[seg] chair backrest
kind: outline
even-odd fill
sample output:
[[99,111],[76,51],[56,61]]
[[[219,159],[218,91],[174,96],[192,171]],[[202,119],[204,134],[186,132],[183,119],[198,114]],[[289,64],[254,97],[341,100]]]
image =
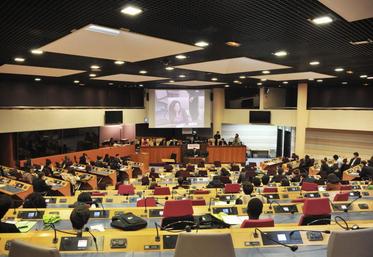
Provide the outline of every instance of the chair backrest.
[[228,176],[220,176],[220,181],[225,184],[228,184],[232,182]]
[[264,187],[263,189],[263,193],[277,193],[278,192],[278,188],[276,187]]
[[205,206],[206,204],[206,203],[205,199],[196,199],[192,200],[192,205],[195,206]]
[[198,173],[199,176],[203,177],[207,177],[208,173],[207,170],[199,170]]
[[372,242],[373,234],[373,228],[356,230],[344,231],[336,231],[331,233],[328,244],[327,249],[327,257],[371,257],[373,252],[373,246]]
[[328,198],[313,198],[309,199],[306,199],[304,202],[303,209],[303,213],[305,216],[310,215],[327,215],[331,214],[331,210],[329,200]]
[[208,190],[198,189],[194,191],[193,194],[208,194],[211,192]]
[[13,240],[11,244],[9,251],[9,257],[26,257],[24,256],[31,257],[60,257],[59,251],[57,249],[53,248],[46,248],[30,244],[22,241],[17,240]]
[[166,201],[165,204],[163,212],[163,216],[164,218],[177,217],[192,216],[193,214],[192,200],[171,200],[170,201]]
[[341,185],[340,188],[341,191],[351,191],[352,189],[352,185]]
[[290,202],[295,203],[304,203],[306,199],[307,201],[307,198],[296,198],[298,199],[294,199]]
[[170,195],[170,188],[168,187],[156,187],[154,190],[154,195]]
[[348,201],[349,199],[349,192],[345,192],[343,193],[337,193],[334,198],[333,201]]
[[234,184],[225,184],[224,191],[224,193],[239,193],[241,188],[240,189],[240,184],[236,184],[236,183]]
[[145,202],[147,207],[155,207],[157,206],[155,198],[151,197],[147,197],[149,198],[145,198],[138,200],[136,206],[139,207],[145,207]]
[[133,185],[132,184],[124,185],[126,184],[121,184],[120,186],[119,184],[118,190],[118,194],[123,195],[134,195],[135,193],[135,189]]
[[303,182],[301,189],[303,191],[318,191],[318,185],[315,183],[307,182]]
[[189,257],[193,256],[204,257],[212,257],[210,256],[219,257],[235,257],[235,253],[231,235],[227,233],[211,234],[180,233],[177,240],[174,257]]
[[264,227],[274,227],[274,220],[271,218],[268,218],[264,219],[252,220],[248,219],[244,220],[242,224],[241,223],[241,228],[247,228]]
[[93,192],[92,191],[91,196],[106,196],[107,194],[107,192]]

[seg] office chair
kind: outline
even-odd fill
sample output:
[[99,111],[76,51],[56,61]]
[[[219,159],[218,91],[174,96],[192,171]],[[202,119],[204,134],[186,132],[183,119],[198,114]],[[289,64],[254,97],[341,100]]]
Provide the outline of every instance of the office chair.
[[328,244],[327,249],[327,257],[371,257],[373,252],[373,246],[372,242],[373,234],[373,228],[368,228],[370,229],[365,229],[345,231],[336,231],[331,233]]
[[154,190],[154,195],[168,195],[172,194],[170,192],[170,188],[168,187],[156,187]]
[[135,193],[135,189],[133,185],[131,184],[128,185],[122,184],[120,186],[119,184],[118,190],[118,194],[123,195],[134,195]]
[[241,188],[240,185],[241,184],[225,184],[224,191],[225,194],[234,193],[239,193]]
[[351,191],[352,189],[352,185],[341,185],[340,190],[341,191]]
[[323,225],[330,224],[331,214],[331,210],[329,200],[328,198],[318,198],[314,199],[306,199],[304,202],[303,209],[303,213],[300,219],[299,224],[300,225]]
[[349,192],[344,192],[342,193],[337,193],[334,198],[333,201],[348,201],[349,199]]
[[206,203],[205,199],[193,199],[192,202],[192,206],[205,206],[206,204]]
[[227,233],[211,234],[180,233],[177,240],[174,257],[188,257],[192,256],[205,257],[212,257],[210,256],[219,257],[236,257],[235,253],[231,235]]
[[146,207],[155,207],[157,206],[156,201],[154,197],[146,197],[145,199],[141,199],[137,201],[136,206],[137,207],[145,207],[145,200],[146,202]]
[[263,193],[278,193],[278,191],[277,187],[267,187],[263,188]]
[[171,201],[166,201],[165,204],[163,211],[162,228],[166,228],[183,229],[187,226],[191,226],[193,222],[194,224],[193,211],[192,200],[169,200]]
[[318,191],[318,185],[315,183],[305,182],[302,184],[301,191]]
[[211,192],[208,190],[198,189],[194,191],[193,194],[208,194]]
[[274,227],[274,220],[271,218],[267,218],[265,219],[252,220],[248,219],[244,220],[241,225],[240,228],[248,228],[265,227]]
[[25,257],[23,256],[32,257],[60,257],[59,251],[56,249],[50,248],[46,248],[26,243],[22,241],[18,240],[14,240],[11,244],[9,251],[9,257]]

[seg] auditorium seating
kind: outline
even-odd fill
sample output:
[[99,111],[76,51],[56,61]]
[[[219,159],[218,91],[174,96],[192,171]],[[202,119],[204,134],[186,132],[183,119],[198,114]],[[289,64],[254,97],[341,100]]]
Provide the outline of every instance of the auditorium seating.
[[148,198],[144,198],[137,201],[136,206],[139,207],[155,207],[157,206],[156,199],[153,197],[146,197]]
[[123,195],[134,195],[135,193],[135,189],[133,185],[132,184],[128,185],[127,185],[121,184],[123,185],[119,185],[118,190],[118,194]]
[[170,188],[168,187],[156,187],[154,190],[154,195],[168,195],[172,194],[170,192]]
[[330,204],[328,198],[318,198],[316,199],[306,199],[304,202],[303,209],[303,213],[300,219],[299,224],[300,225],[311,225],[330,224],[331,212]]
[[193,223],[194,223],[193,212],[193,208],[192,201],[190,200],[170,200],[165,202],[164,210],[163,211],[162,228],[164,228],[168,226],[172,226],[173,223],[175,223],[175,227],[180,227],[182,228]]
[[242,224],[241,223],[241,228],[247,228],[264,227],[274,227],[274,220],[271,218],[267,218],[265,219],[257,219],[259,220],[248,219],[244,220]]
[[301,187],[301,190],[304,191],[318,191],[318,185],[316,183],[304,182]]
[[343,191],[351,191],[352,190],[352,186],[350,185],[341,185],[340,190]]
[[239,193],[241,188],[240,185],[241,184],[225,184],[224,191],[224,193],[228,194],[231,193]]
[[334,198],[333,201],[348,201],[349,197],[349,193],[347,192],[343,192],[345,193],[337,193]]
[[278,191],[277,187],[267,187],[263,188],[263,193],[277,193]]

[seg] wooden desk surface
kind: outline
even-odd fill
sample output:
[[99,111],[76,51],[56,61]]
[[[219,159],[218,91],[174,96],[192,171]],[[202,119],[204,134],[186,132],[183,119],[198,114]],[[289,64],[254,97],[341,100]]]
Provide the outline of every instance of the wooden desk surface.
[[246,146],[207,146],[208,155],[207,162],[210,163],[214,163],[215,161],[219,161],[223,163],[242,163],[246,162]]
[[179,163],[181,162],[181,146],[141,146],[141,152],[148,153],[149,155],[149,163],[152,164],[157,164],[162,163],[162,159],[166,159],[170,158],[171,154],[176,154],[176,162]]

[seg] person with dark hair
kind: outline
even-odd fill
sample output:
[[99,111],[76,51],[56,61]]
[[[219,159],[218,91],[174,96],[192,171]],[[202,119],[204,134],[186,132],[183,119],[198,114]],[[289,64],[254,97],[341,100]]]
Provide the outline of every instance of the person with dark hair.
[[317,180],[313,177],[309,176],[308,172],[303,172],[300,174],[301,178],[300,185],[304,184],[302,183],[304,182],[313,183],[317,183]]
[[155,168],[153,167],[150,169],[149,178],[153,179],[151,180],[154,181],[158,178],[159,178],[159,174],[157,173],[156,172]]
[[82,153],[84,154],[79,158],[79,164],[87,165],[90,164],[88,156],[86,153]]
[[62,161],[61,166],[63,168],[67,168],[71,166],[72,164],[73,166],[73,162],[67,157],[69,156],[64,156],[64,160]]
[[182,107],[180,101],[176,100],[174,100],[170,103],[169,108],[169,121],[172,123],[177,123],[175,124],[184,123],[189,123],[190,121],[190,119],[187,113]]
[[173,189],[177,189],[181,188],[185,189],[189,189],[189,184],[188,186],[187,178],[181,176],[179,177],[178,177],[177,181],[178,183],[179,184],[174,187],[173,188]]
[[217,146],[218,144],[219,139],[220,141],[221,136],[219,131],[218,130],[214,136],[214,145]]
[[270,178],[266,173],[265,175],[263,175],[261,180],[263,185],[263,186],[267,186],[269,182]]
[[77,202],[71,205],[69,205],[69,208],[74,208],[78,206],[83,205],[87,206],[89,209],[93,203],[94,204],[93,200],[90,193],[88,192],[83,192],[78,195]]
[[51,186],[47,185],[45,175],[43,172],[39,172],[34,178],[32,183],[33,185],[34,192],[38,192],[44,194],[44,195],[49,193],[51,190]]
[[150,183],[150,181],[149,177],[145,175],[145,177],[144,175],[141,179],[141,185],[144,186],[148,186]]
[[319,173],[318,174],[322,179],[326,179],[328,175],[330,172],[330,168],[325,160],[321,160],[321,164]]
[[33,192],[26,197],[23,204],[23,208],[37,208],[35,209],[42,208],[47,208],[47,205],[45,199],[41,194],[37,192]]
[[220,175],[223,176],[230,177],[231,174],[230,173],[226,168],[222,167],[220,171]]
[[5,195],[0,195],[0,233],[18,233],[20,232],[18,228],[14,224],[10,224],[3,222],[1,222],[1,220],[12,206],[13,206],[13,202],[11,198],[9,196]]
[[353,167],[360,164],[361,162],[361,157],[360,159],[359,154],[358,152],[354,152],[353,155],[354,155],[353,158],[350,159],[349,166],[352,167]]
[[291,172],[293,173],[290,175],[291,182],[300,182],[301,180],[300,172],[299,169],[295,169]]
[[85,205],[79,205],[75,207],[71,213],[70,218],[70,220],[72,224],[73,229],[80,231],[81,231],[88,222],[90,217],[90,213],[89,209],[90,208]]
[[110,162],[110,158],[109,154],[105,154],[104,159],[103,157],[103,162],[108,163]]
[[287,177],[284,174],[283,176],[284,171],[282,167],[278,167],[277,172],[277,174],[276,175],[272,177],[271,182],[272,183],[279,183],[285,178]]
[[257,188],[261,186],[261,182],[260,178],[256,177],[253,177],[252,181],[253,185]]
[[285,176],[281,181],[281,186],[285,187],[290,186],[290,182],[289,181]]
[[362,161],[361,164],[363,164],[363,166],[360,172],[359,171],[360,179],[365,180],[369,180],[373,179],[373,168],[372,166],[368,166],[366,161]]
[[51,176],[52,174],[52,169],[51,165],[52,163],[50,159],[46,159],[45,164],[45,165],[42,170],[46,176]]
[[232,145],[238,146],[236,145],[242,145],[242,142],[239,136],[240,135],[236,133],[232,143]]
[[249,217],[249,219],[255,220],[259,219],[260,216],[262,212],[263,208],[263,204],[261,200],[257,198],[251,198],[247,205],[247,213]]
[[340,180],[336,175],[337,174],[332,173],[327,176],[327,182],[326,189],[327,191],[331,191],[340,190],[341,187]]

